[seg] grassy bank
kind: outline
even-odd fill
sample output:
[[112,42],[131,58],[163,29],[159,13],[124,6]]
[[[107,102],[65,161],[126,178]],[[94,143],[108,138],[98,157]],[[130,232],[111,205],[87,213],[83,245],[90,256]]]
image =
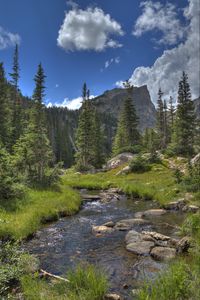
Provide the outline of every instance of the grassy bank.
[[30,275],[22,276],[21,282],[22,290],[26,300],[32,300],[93,300],[103,300],[105,294],[108,288],[106,279],[105,275],[94,267],[90,265],[88,266],[78,266],[76,270],[68,272],[65,276],[69,279],[69,283],[64,282],[60,281],[48,282],[49,281],[39,279]]
[[183,225],[182,230],[183,234],[191,236],[193,239],[193,247],[190,251],[190,255],[177,261],[170,266],[166,272],[161,273],[159,277],[153,282],[146,283],[146,284],[140,292],[137,299],[140,300],[156,300],[160,299],[165,300],[173,299],[174,300],[196,300],[200,299],[200,213],[188,217]]
[[154,199],[158,201],[162,204],[172,201],[183,196],[183,191],[181,191],[179,185],[177,184],[172,170],[165,166],[161,164],[155,164],[150,171],[140,174],[136,173],[132,173],[127,175],[116,175],[122,167],[104,173],[90,174],[86,174],[84,175],[75,173],[72,171],[67,172],[64,178],[65,183],[69,186],[78,188],[99,189],[105,189],[111,187],[118,187],[124,192],[134,197],[140,197],[144,199]]
[[41,227],[42,223],[53,220],[57,220],[60,214],[65,215],[71,215],[77,212],[79,208],[81,203],[79,194],[66,185],[62,182],[57,188],[45,190],[36,190],[32,189],[28,190],[24,198],[20,201],[16,201],[15,205],[7,203],[2,204],[0,208],[0,238],[11,238],[16,240],[20,240],[27,237],[33,233]]

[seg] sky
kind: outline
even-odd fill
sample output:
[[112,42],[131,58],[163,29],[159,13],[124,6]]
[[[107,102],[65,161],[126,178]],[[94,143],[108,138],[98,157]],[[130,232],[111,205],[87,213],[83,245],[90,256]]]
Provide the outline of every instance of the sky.
[[66,106],[70,109],[80,108],[81,102],[81,92],[84,81],[88,86],[92,97],[99,95],[105,91],[117,87],[121,87],[124,80],[128,79],[136,86],[147,85],[153,102],[156,103],[158,89],[162,88],[166,101],[172,95],[175,103],[177,96],[177,87],[183,70],[188,73],[193,98],[197,98],[200,94],[199,87],[200,83],[199,24],[200,4],[199,0],[153,1],[125,0],[79,0],[75,1],[57,0],[0,0],[0,61],[3,61],[7,74],[11,71],[13,53],[16,42],[19,46],[20,78],[20,89],[24,95],[31,96],[34,86],[33,79],[37,69],[37,65],[41,62],[44,68],[46,76],[46,92],[45,101],[46,105]]

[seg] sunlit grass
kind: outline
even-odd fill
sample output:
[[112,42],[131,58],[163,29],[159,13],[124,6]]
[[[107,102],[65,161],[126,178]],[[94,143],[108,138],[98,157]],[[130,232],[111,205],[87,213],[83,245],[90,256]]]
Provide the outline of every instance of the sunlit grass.
[[12,238],[18,240],[25,238],[33,233],[40,228],[41,224],[49,220],[57,220],[61,212],[63,216],[64,215],[71,215],[75,213],[79,209],[80,205],[80,198],[79,193],[75,191],[68,187],[61,183],[58,190],[35,190],[31,189],[27,191],[25,198],[18,206],[14,211],[6,211],[3,207],[0,211],[0,236],[6,238],[4,237]]

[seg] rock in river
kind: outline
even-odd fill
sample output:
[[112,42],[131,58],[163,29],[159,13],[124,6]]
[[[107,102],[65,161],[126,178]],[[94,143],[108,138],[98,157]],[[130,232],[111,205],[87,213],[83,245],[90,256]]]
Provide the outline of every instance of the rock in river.
[[101,225],[103,226],[92,226],[92,230],[95,234],[99,234],[110,233],[114,230],[113,229],[107,226]]
[[154,248],[154,243],[150,241],[137,241],[139,242],[135,242],[128,244],[127,243],[126,249],[131,252],[137,255],[149,255],[150,251],[152,248],[153,246]]
[[154,247],[151,251],[151,255],[154,259],[162,261],[163,260],[169,260],[175,258],[176,254],[176,249],[174,248],[167,247],[163,247],[157,246],[159,247]]
[[115,226],[115,229],[122,230],[128,230],[132,228],[136,225],[136,226],[141,225],[148,225],[150,224],[149,221],[139,218],[134,218],[132,219],[127,219],[118,221]]

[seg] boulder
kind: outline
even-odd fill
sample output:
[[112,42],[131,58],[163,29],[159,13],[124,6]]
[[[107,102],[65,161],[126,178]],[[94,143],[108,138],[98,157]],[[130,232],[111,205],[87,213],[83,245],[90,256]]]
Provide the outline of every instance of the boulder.
[[124,175],[130,173],[131,168],[129,167],[131,166],[125,166],[123,169],[116,173],[116,176],[120,175]]
[[191,161],[192,166],[200,165],[200,153],[198,153]]
[[171,202],[165,205],[164,206],[165,209],[170,210],[182,210],[183,208],[187,203],[188,202],[184,199],[179,199],[179,200]]
[[153,258],[160,261],[166,260],[170,260],[174,258],[175,258],[176,254],[176,250],[175,248],[167,247],[163,247],[157,246],[153,248],[150,253]]
[[196,213],[199,209],[199,207],[194,205],[187,205],[183,207],[182,211],[185,212],[189,212]]
[[92,226],[92,230],[95,234],[99,234],[110,233],[114,230],[112,228],[105,226],[101,225],[103,226]]
[[129,231],[126,235],[125,240],[127,244],[140,241],[141,239],[141,234],[138,232],[134,230]]
[[139,217],[139,213],[141,217],[156,216],[160,216],[166,214],[167,211],[164,209],[151,209],[147,210],[143,212],[139,212],[138,215]]
[[101,200],[99,200],[103,203],[109,203],[111,201],[117,201],[121,199],[121,196],[117,193],[113,192],[109,192],[108,191],[104,192],[101,192],[100,194]]
[[112,228],[116,225],[115,224],[113,221],[110,221],[105,223],[101,226],[104,226]]
[[130,243],[126,245],[126,249],[131,252],[137,255],[149,255],[149,254],[151,250],[154,246],[154,243],[150,241],[141,241],[143,240]]
[[104,296],[104,300],[122,300],[122,299],[119,295],[115,294],[107,294]]
[[116,223],[115,228],[121,230],[128,230],[134,227],[134,226],[143,225],[148,225],[150,224],[149,221],[139,218],[132,218],[134,219],[129,219],[121,220]]
[[83,201],[88,201],[86,202],[93,201],[97,201],[101,199],[101,196],[99,195],[94,195],[82,194],[81,196]]
[[123,153],[122,153],[116,156],[108,161],[105,167],[105,169],[110,170],[110,169],[114,169],[124,164],[129,162],[134,156],[134,154],[127,152]]
[[187,237],[183,237],[177,244],[177,248],[176,246],[177,253],[182,253],[187,252],[191,245],[191,238],[186,236]]

